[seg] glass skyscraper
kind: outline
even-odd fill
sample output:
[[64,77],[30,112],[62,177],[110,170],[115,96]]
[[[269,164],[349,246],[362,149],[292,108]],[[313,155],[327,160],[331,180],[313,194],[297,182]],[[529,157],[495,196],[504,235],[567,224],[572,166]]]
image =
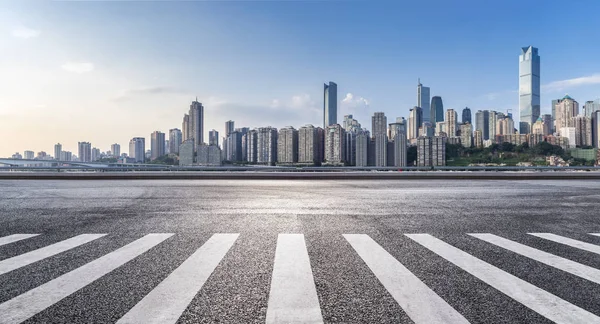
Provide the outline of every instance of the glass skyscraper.
[[465,107],[462,112],[462,123],[464,124],[468,122],[468,123],[473,124],[472,121],[472,113],[470,108],[466,107]]
[[430,122],[431,113],[430,112],[431,107],[430,106],[430,87],[425,87],[421,84],[419,78],[418,82],[417,93],[417,106],[422,109],[423,122]]
[[329,82],[329,84],[324,84],[324,122],[323,126],[324,130],[328,126],[337,124],[337,84],[333,82]]
[[444,112],[442,98],[439,96],[435,96],[431,98],[431,105],[430,120],[431,124],[435,127],[436,123],[439,122],[444,121]]
[[525,134],[530,133],[532,124],[536,122],[540,115],[540,58],[537,48],[531,46],[527,47],[523,47],[519,59],[519,103],[520,117],[519,130],[520,134]]

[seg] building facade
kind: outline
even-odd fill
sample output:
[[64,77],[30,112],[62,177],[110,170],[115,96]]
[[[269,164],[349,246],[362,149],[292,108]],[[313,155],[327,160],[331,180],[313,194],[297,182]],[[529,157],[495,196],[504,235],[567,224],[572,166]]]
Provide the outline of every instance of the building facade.
[[394,166],[399,167],[407,167],[407,139],[405,134],[401,133],[396,133],[393,139],[394,155]]
[[119,144],[116,143],[111,145],[111,152],[113,157],[117,158],[121,156],[121,149]]
[[455,109],[448,109],[446,112],[446,121],[445,119],[446,125],[446,132],[449,138],[457,135],[456,133],[457,129],[457,113],[453,110]]
[[419,78],[417,88],[417,107],[420,107],[422,110],[422,122],[430,122],[431,114],[430,109],[431,111],[430,94],[430,88],[426,87],[421,84]]
[[78,153],[79,161],[84,162],[90,162],[92,161],[91,150],[92,148],[91,143],[87,142],[78,142]]
[[412,108],[409,113],[408,128],[408,137],[410,142],[416,141],[419,136],[419,129],[423,122],[423,113],[421,108],[417,106]]
[[461,125],[460,127],[461,133],[460,138],[461,136],[461,143],[463,147],[469,148],[473,146],[473,135],[472,137],[473,131],[472,126],[471,124],[467,122],[467,123]]
[[326,129],[327,126],[337,124],[337,84],[333,82],[329,82],[329,84],[324,84],[324,104],[323,102],[324,118],[323,129]]
[[197,146],[204,144],[204,108],[202,104],[196,100],[190,105],[189,116],[189,124],[188,128],[189,132],[189,139],[194,139],[195,151],[197,151]]
[[375,112],[372,118],[372,135],[375,142],[375,160],[376,166],[387,166],[387,145],[388,141],[387,134],[387,118],[383,112]]
[[356,155],[355,166],[360,167],[364,167],[368,166],[368,145],[370,140],[369,135],[365,132],[359,132],[356,137]]
[[532,46],[521,48],[521,53],[519,57],[519,109],[520,115],[519,134],[530,134],[531,126],[537,120],[540,115],[540,57],[538,53],[538,49]]
[[433,96],[431,99],[430,118],[429,122],[435,127],[436,123],[444,121],[444,111],[442,98],[439,96]]
[[344,143],[345,139],[345,132],[342,126],[338,124],[328,126],[325,130],[325,162],[330,165],[344,165],[345,161],[345,147]]
[[469,107],[465,107],[462,112],[462,118],[461,120],[463,124],[467,123],[473,124],[472,119],[472,115],[471,110]]
[[567,127],[575,127],[573,118],[579,114],[579,103],[567,95],[564,97],[556,101],[555,112],[556,119],[554,126],[558,134],[562,136],[561,129]]
[[54,159],[56,160],[60,160],[62,149],[62,145],[60,143],[56,143],[54,147]]
[[165,134],[159,131],[156,131],[151,134],[151,160],[154,160],[164,155],[165,155]]
[[277,129],[269,126],[270,127],[262,127],[257,129],[257,164],[274,165],[277,161]]
[[135,137],[130,140],[129,145],[129,157],[134,159],[135,162],[139,162],[141,163],[145,162],[145,138],[141,137]]
[[280,129],[278,135],[277,144],[278,142],[277,151],[277,162],[281,164],[292,164],[298,162],[298,130],[294,129],[291,125]]

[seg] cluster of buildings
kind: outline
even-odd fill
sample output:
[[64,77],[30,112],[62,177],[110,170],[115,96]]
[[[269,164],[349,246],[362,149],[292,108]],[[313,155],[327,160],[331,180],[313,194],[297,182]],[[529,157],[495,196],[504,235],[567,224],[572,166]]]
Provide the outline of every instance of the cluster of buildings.
[[[460,112],[453,109],[444,109],[442,96],[430,96],[430,88],[425,86],[418,79],[416,105],[409,111],[408,120],[400,116],[390,123],[383,112],[377,112],[372,116],[370,131],[351,115],[344,116],[341,125],[338,119],[337,85],[333,81],[323,85],[323,125],[305,125],[296,129],[292,125],[278,129],[271,126],[252,128],[246,127],[236,128],[232,120],[225,122],[225,133],[220,144],[219,132],[213,129],[208,132],[208,141],[204,141],[204,106],[196,98],[184,115],[181,128],[170,129],[167,134],[157,131],[151,133],[149,150],[144,137],[135,137],[130,140],[128,152],[121,152],[119,144],[113,144],[108,152],[102,152],[87,142],[78,142],[78,156],[63,150],[60,143],[55,145],[53,157],[43,152],[25,151],[23,156],[17,152],[13,157],[29,159],[92,162],[107,158],[115,158],[121,163],[144,163],[166,156],[178,159],[180,165],[219,165],[223,163],[240,163],[272,165],[396,166],[403,167],[410,163],[419,166],[445,166],[445,152],[447,143],[480,148],[494,144],[508,142],[517,145],[527,143],[532,146],[544,141],[561,146],[566,149],[578,147],[600,147],[600,99],[585,102],[581,110],[577,101],[567,95],[560,99],[552,100],[551,114],[541,114],[540,95],[540,58],[537,48],[531,46],[522,48],[519,58],[519,123],[515,122],[511,111],[477,110],[473,122],[471,109],[467,107]],[[407,148],[416,145],[417,156],[415,161],[407,161]]]

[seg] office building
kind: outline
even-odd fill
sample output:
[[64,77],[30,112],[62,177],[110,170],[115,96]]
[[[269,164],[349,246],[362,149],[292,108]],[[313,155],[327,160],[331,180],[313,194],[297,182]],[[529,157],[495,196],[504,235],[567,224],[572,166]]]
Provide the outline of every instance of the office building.
[[355,166],[360,167],[364,167],[368,166],[368,144],[370,140],[369,135],[365,132],[359,132],[356,137],[356,155]]
[[169,130],[169,134],[168,147],[168,153],[173,154],[179,154],[179,148],[180,146],[183,142],[182,131],[176,128]]
[[346,165],[353,166],[356,160],[356,137],[359,131],[360,130],[354,130],[350,131],[345,131],[344,142],[344,155],[345,153],[344,160]]
[[228,137],[230,133],[234,131],[234,121],[230,120],[225,123],[225,138],[227,138]]
[[444,111],[442,99],[440,96],[433,96],[431,99],[430,116],[430,118],[429,122],[435,127],[436,123],[439,122],[444,121]]
[[269,126],[270,127],[262,127],[257,129],[257,160],[256,160],[258,164],[273,165],[277,162],[277,129]]
[[362,129],[362,128],[361,124],[357,120],[353,118],[353,115],[345,115],[344,118],[343,123],[343,127],[346,132],[356,132]]
[[194,139],[195,151],[197,151],[197,146],[204,143],[203,137],[204,131],[204,108],[202,104],[195,99],[190,106],[189,115],[189,124],[188,128],[189,132],[189,139]]
[[329,82],[329,84],[324,84],[324,101],[323,105],[324,117],[323,129],[326,129],[328,126],[337,124],[337,84],[333,82]]
[[60,143],[56,143],[54,147],[54,159],[56,160],[60,160],[62,149],[62,145]]
[[165,134],[159,131],[154,131],[151,135],[151,160],[154,160],[164,155],[165,155]]
[[101,159],[101,153],[100,149],[94,147],[91,151],[91,161],[94,162],[95,162]]
[[138,162],[143,163],[145,160],[145,138],[139,137],[135,137],[130,140],[129,145],[129,157],[134,159],[135,162]]
[[461,136],[461,143],[463,147],[469,148],[473,146],[472,134],[473,132],[472,126],[471,124],[467,122],[467,123],[461,125],[460,127],[461,133],[460,138]]
[[184,116],[182,124],[182,142],[186,141],[191,138],[190,133],[189,115],[184,113]]
[[457,129],[457,113],[452,109],[448,109],[446,112],[446,121],[445,119],[446,127],[446,132],[448,136],[449,137],[453,137],[457,135],[456,133]]
[[544,123],[544,128],[543,128],[545,133],[543,135],[545,136],[553,134],[553,124],[552,115],[548,114],[544,114],[541,118],[542,118],[542,122]]
[[562,136],[560,132],[561,129],[567,127],[572,127],[576,126],[572,123],[574,122],[573,117],[576,117],[579,113],[579,103],[567,95],[561,99],[557,100],[555,108],[555,113],[556,117],[555,124],[555,128],[558,134]]
[[407,139],[405,134],[401,133],[396,133],[393,139],[394,155],[394,166],[399,167],[407,167]]
[[116,158],[120,157],[121,154],[120,145],[116,143],[110,146],[111,150],[111,152],[112,156]]
[[583,108],[583,115],[591,119],[593,112],[600,110],[600,99],[598,99],[594,101],[586,101],[586,102]]
[[345,132],[342,126],[338,124],[328,126],[325,130],[325,162],[330,165],[344,165],[345,151],[344,141],[345,139]]
[[592,125],[591,118],[581,115],[579,116],[573,117],[573,122],[575,129],[576,146],[579,147],[588,146],[592,146]]
[[280,128],[278,135],[277,144],[277,162],[281,164],[292,164],[298,162],[298,131],[291,126]]
[[372,118],[372,135],[375,142],[375,160],[376,166],[387,166],[387,145],[388,141],[387,134],[387,118],[383,112],[375,112]]
[[78,153],[79,161],[84,162],[90,162],[92,161],[91,152],[92,146],[91,148],[91,143],[87,142],[78,142]]
[[395,138],[398,133],[404,134],[405,138],[407,138],[407,120],[402,117],[397,117],[395,122],[388,125],[388,138],[392,139]]
[[472,116],[471,109],[467,107],[465,107],[462,111],[462,118],[461,120],[463,124],[467,123],[473,124],[472,120]]
[[423,122],[430,122],[431,114],[430,92],[430,88],[426,87],[421,84],[419,78],[417,88],[417,106],[422,109],[422,121],[419,125]]
[[219,132],[213,129],[209,131],[209,145],[219,146]]
[[540,58],[537,48],[531,46],[527,47],[523,47],[519,59],[519,109],[520,115],[519,134],[530,134],[531,126],[540,116]]
[[476,121],[475,128],[476,130],[480,130],[482,133],[483,139],[484,141],[490,139],[490,136],[494,136],[496,134],[490,134],[489,131],[489,118],[490,112],[487,110],[478,110],[476,113]]
[[414,107],[409,111],[408,130],[408,139],[412,142],[416,140],[419,136],[419,127],[421,127],[423,120],[423,110],[419,107]]
[[243,153],[243,145],[242,145],[244,133],[240,130],[236,129],[231,131],[226,139],[223,143],[223,149],[224,159],[231,162],[237,162],[242,161]]

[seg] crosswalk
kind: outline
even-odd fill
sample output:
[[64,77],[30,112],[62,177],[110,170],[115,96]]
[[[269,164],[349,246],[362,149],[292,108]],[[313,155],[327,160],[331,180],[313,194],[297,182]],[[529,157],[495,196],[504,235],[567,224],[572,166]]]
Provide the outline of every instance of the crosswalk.
[[[423,258],[437,257],[448,264],[448,268],[440,269],[441,276],[453,269],[458,269],[552,322],[581,324],[600,323],[599,309],[587,309],[527,281],[433,235],[425,233],[407,233],[402,236],[428,253]],[[177,323],[222,262],[232,256],[231,251],[245,236],[238,233],[215,233],[129,309],[121,314],[116,323]],[[394,256],[404,251],[402,247],[392,251],[367,234],[340,234],[347,245],[340,247],[359,258],[413,323],[469,323],[471,319],[457,309],[453,301],[443,297],[421,277]],[[330,321],[321,305],[323,292],[316,283],[314,269],[305,234],[281,233],[277,237],[270,281],[264,318],[265,323],[322,323]],[[58,276],[34,288],[6,299],[0,305],[0,324],[22,323],[51,308],[61,301],[178,235],[173,233],[152,233],[144,235],[79,267]],[[99,244],[110,236],[106,233],[82,234],[11,257],[4,257],[1,253],[11,246],[42,236],[35,234],[16,234],[0,237],[0,279],[47,259],[60,257],[68,251],[73,252],[92,243]],[[464,237],[470,237],[490,248],[499,248],[509,255],[523,257],[571,276],[583,279],[591,285],[600,285],[600,269],[491,233],[464,233]],[[600,245],[552,233],[526,233],[531,237],[589,254],[591,258],[599,258]],[[600,233],[589,233],[590,237],[600,236]]]

